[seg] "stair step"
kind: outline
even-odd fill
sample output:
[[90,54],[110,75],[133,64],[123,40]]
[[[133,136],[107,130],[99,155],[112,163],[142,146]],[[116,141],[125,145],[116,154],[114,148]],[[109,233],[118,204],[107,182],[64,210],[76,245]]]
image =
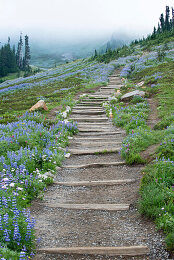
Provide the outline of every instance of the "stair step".
[[81,150],[79,149],[69,149],[69,152],[73,155],[85,155],[89,154],[104,153],[118,153],[120,151],[121,147],[117,148],[109,148],[105,149],[101,148],[95,149],[85,149],[87,150],[83,149]]
[[[125,132],[119,132],[121,131],[115,132],[117,131],[113,132],[104,132],[106,131],[102,132],[100,132],[94,131],[96,132],[91,131],[85,132],[81,131],[84,133],[80,133],[77,135],[81,136],[80,135],[86,136],[99,135],[110,135],[121,134],[125,135]],[[110,138],[109,136],[108,138]]]
[[[91,141],[94,142],[98,141],[102,142],[106,142],[108,141],[108,137],[101,137],[103,138],[95,137],[91,138],[93,137],[75,137],[74,136],[73,141],[75,141],[79,142],[77,141],[86,142],[84,141],[89,142]],[[109,140],[111,140],[115,141],[117,137],[115,136],[111,136],[110,135]]]
[[119,86],[113,85],[109,85],[106,87],[102,87],[101,90],[104,90],[109,89],[107,90],[114,89],[119,89],[121,87]]
[[53,183],[57,185],[72,186],[99,186],[103,185],[106,186],[119,185],[133,183],[137,181],[134,179],[123,179],[121,180],[110,180],[94,181],[86,181],[70,182],[55,182]]
[[98,142],[94,141],[88,142],[84,142],[82,141],[80,142],[75,141],[71,143],[73,146],[78,146],[76,145],[81,146],[91,146],[89,147],[93,146],[95,147],[99,146],[103,146],[106,145],[104,146],[111,145],[120,145],[123,143],[121,142],[116,141],[114,142],[115,141],[110,142],[106,141],[100,142],[102,141]]
[[90,114],[97,115],[104,114],[106,113],[102,110],[103,111],[86,111],[88,110],[84,111],[86,110],[81,111],[83,110],[79,111],[74,111],[76,110],[72,111],[72,114],[81,114],[92,115]]
[[76,165],[67,165],[61,167],[63,168],[76,169],[91,168],[103,167],[116,166],[125,165],[125,162],[119,161],[121,162],[111,162],[105,163],[107,162],[93,163],[88,164]]
[[150,251],[148,247],[143,245],[138,245],[140,246],[132,246],[112,247],[82,247],[54,248],[43,248],[37,249],[38,254],[39,253],[58,254],[68,254],[87,255],[96,255],[115,256],[138,256],[145,255],[150,253]]
[[50,204],[52,203],[46,204],[46,203],[44,204],[48,207],[57,208],[71,209],[80,210],[99,210],[116,211],[125,211],[129,210],[130,206],[130,204],[89,204],[78,204],[58,203]]
[[[105,132],[110,130],[110,128],[100,128],[102,127],[96,128],[97,127],[93,128],[87,128],[89,129],[80,127],[78,128],[79,132],[87,133],[91,133],[92,132],[98,134]],[[111,134],[115,132],[108,132],[106,133],[111,133]]]
[[75,109],[82,109],[80,110],[84,109],[82,110],[87,109],[99,109],[99,110],[103,108],[100,106],[99,107],[93,106],[95,107],[90,106],[86,106],[78,105],[79,106],[75,106],[73,109],[77,110]]
[[103,117],[100,118],[91,118],[87,117],[89,118],[70,118],[71,120],[79,122],[104,122],[108,121],[108,118],[106,117],[101,118]]

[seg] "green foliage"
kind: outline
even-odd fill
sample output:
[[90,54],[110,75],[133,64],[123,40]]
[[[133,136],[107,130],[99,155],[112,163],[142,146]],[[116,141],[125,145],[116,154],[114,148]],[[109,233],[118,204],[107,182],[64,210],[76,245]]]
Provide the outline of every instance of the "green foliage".
[[173,238],[174,230],[174,187],[173,185],[174,181],[173,170],[174,172],[174,165],[172,161],[163,159],[158,161],[155,163],[146,167],[142,181],[141,186],[140,195],[141,193],[141,198],[139,201],[139,209],[142,214],[146,215],[151,218],[154,218],[159,229],[163,229],[167,235],[166,239],[166,243],[169,249],[172,250],[174,249],[174,242]]

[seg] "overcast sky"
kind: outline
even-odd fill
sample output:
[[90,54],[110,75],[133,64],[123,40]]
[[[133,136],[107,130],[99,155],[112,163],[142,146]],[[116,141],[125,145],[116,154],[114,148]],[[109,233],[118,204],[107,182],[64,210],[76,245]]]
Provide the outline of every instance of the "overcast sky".
[[174,0],[0,0],[0,36],[13,35],[13,33],[35,34],[40,33],[41,37],[48,34],[52,35],[55,34],[63,38],[69,36],[77,37],[81,35],[83,37],[90,36],[95,38],[100,35],[109,34],[116,31],[138,32],[140,35],[149,33],[153,30],[153,26],[157,25],[160,14],[165,11],[165,5],[174,6]]

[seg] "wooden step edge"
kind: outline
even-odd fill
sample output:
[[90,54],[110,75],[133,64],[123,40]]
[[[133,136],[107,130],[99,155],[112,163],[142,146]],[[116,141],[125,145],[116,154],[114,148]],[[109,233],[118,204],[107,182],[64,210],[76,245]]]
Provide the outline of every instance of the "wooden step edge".
[[84,132],[82,131],[82,132],[77,134],[80,136],[85,136],[100,135],[116,135],[121,134],[126,135],[126,133],[124,132],[107,132],[105,131],[101,132],[97,132],[95,133],[92,131],[88,133],[87,131],[86,134],[84,130]]
[[80,150],[78,149],[69,149],[70,154],[75,155],[81,155],[96,154],[111,153],[118,153],[120,151],[121,147],[117,148],[98,149],[100,148],[96,149]]
[[44,203],[45,206],[53,208],[61,208],[65,209],[80,210],[95,210],[118,211],[128,211],[130,207],[130,204],[90,204],[92,203],[84,204],[62,203],[53,203],[55,204],[49,203]]
[[91,145],[95,146],[100,145],[98,146],[105,145],[112,145],[110,144],[117,145],[121,145],[122,143],[123,142],[119,142],[113,141],[115,140],[108,142],[110,141],[96,141],[94,140],[90,142],[85,141],[87,142],[82,141],[80,142],[79,142],[75,140],[74,139],[71,143],[71,145],[78,146],[86,146]]
[[[79,127],[78,130],[80,134],[80,132],[83,133],[81,132],[88,133],[92,132],[95,133],[96,131],[96,134],[100,134],[100,132],[103,133],[103,132],[107,132],[108,133],[107,131],[111,130],[108,128],[92,128],[88,129]],[[115,132],[110,132],[111,134]]]
[[76,110],[72,110],[71,114],[77,114],[82,115],[80,114],[89,115],[94,115],[92,114],[96,115],[99,114],[97,115],[105,114],[105,112],[102,108],[101,110],[89,109],[83,110],[85,109],[81,110],[83,109],[78,109]]
[[53,184],[57,185],[70,186],[99,186],[103,185],[104,186],[108,186],[117,185],[128,184],[136,182],[136,180],[134,179],[125,179],[121,180],[110,180],[94,181],[87,181],[71,182],[54,182]]
[[87,255],[96,255],[115,256],[137,256],[146,255],[150,253],[150,251],[148,247],[144,245],[139,245],[137,246],[131,246],[111,247],[79,247],[51,248],[43,248],[37,249],[37,253],[57,254],[68,254]]
[[103,121],[104,122],[108,121],[108,118],[106,117],[102,118],[70,118],[70,120],[77,121],[86,121],[86,120],[94,122],[96,121],[101,122]]
[[[98,142],[96,141],[101,142],[106,142],[108,141],[108,137],[101,137],[103,138],[95,137],[91,138],[93,137],[75,137],[71,140],[73,141],[76,142],[74,141],[78,142],[78,140],[84,142],[82,141],[87,142],[87,141],[91,142],[89,141],[94,142]],[[109,139],[113,141],[114,141],[119,137],[111,136],[110,136]],[[121,136],[120,141],[120,143],[122,139],[123,139]]]
[[117,166],[126,165],[126,163],[124,162],[113,162],[105,163],[107,162],[102,162],[100,163],[93,163],[89,164],[77,165],[66,165],[61,167],[63,168],[74,169],[78,168],[76,169],[80,168],[79,169],[83,168],[81,169],[86,168],[91,168],[104,167],[113,166]]

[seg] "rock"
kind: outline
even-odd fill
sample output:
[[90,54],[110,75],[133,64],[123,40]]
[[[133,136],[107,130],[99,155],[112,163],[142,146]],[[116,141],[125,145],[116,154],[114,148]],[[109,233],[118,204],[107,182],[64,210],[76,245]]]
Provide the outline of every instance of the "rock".
[[144,81],[142,81],[136,84],[138,85],[135,86],[142,87],[144,85]]
[[48,109],[46,105],[44,100],[39,100],[36,104],[29,109],[30,113],[31,111],[35,111],[37,109],[41,108],[47,111]]
[[136,90],[128,93],[127,93],[121,97],[122,102],[123,101],[127,101],[131,100],[134,96],[138,96],[143,97],[145,96],[145,92],[143,91]]

